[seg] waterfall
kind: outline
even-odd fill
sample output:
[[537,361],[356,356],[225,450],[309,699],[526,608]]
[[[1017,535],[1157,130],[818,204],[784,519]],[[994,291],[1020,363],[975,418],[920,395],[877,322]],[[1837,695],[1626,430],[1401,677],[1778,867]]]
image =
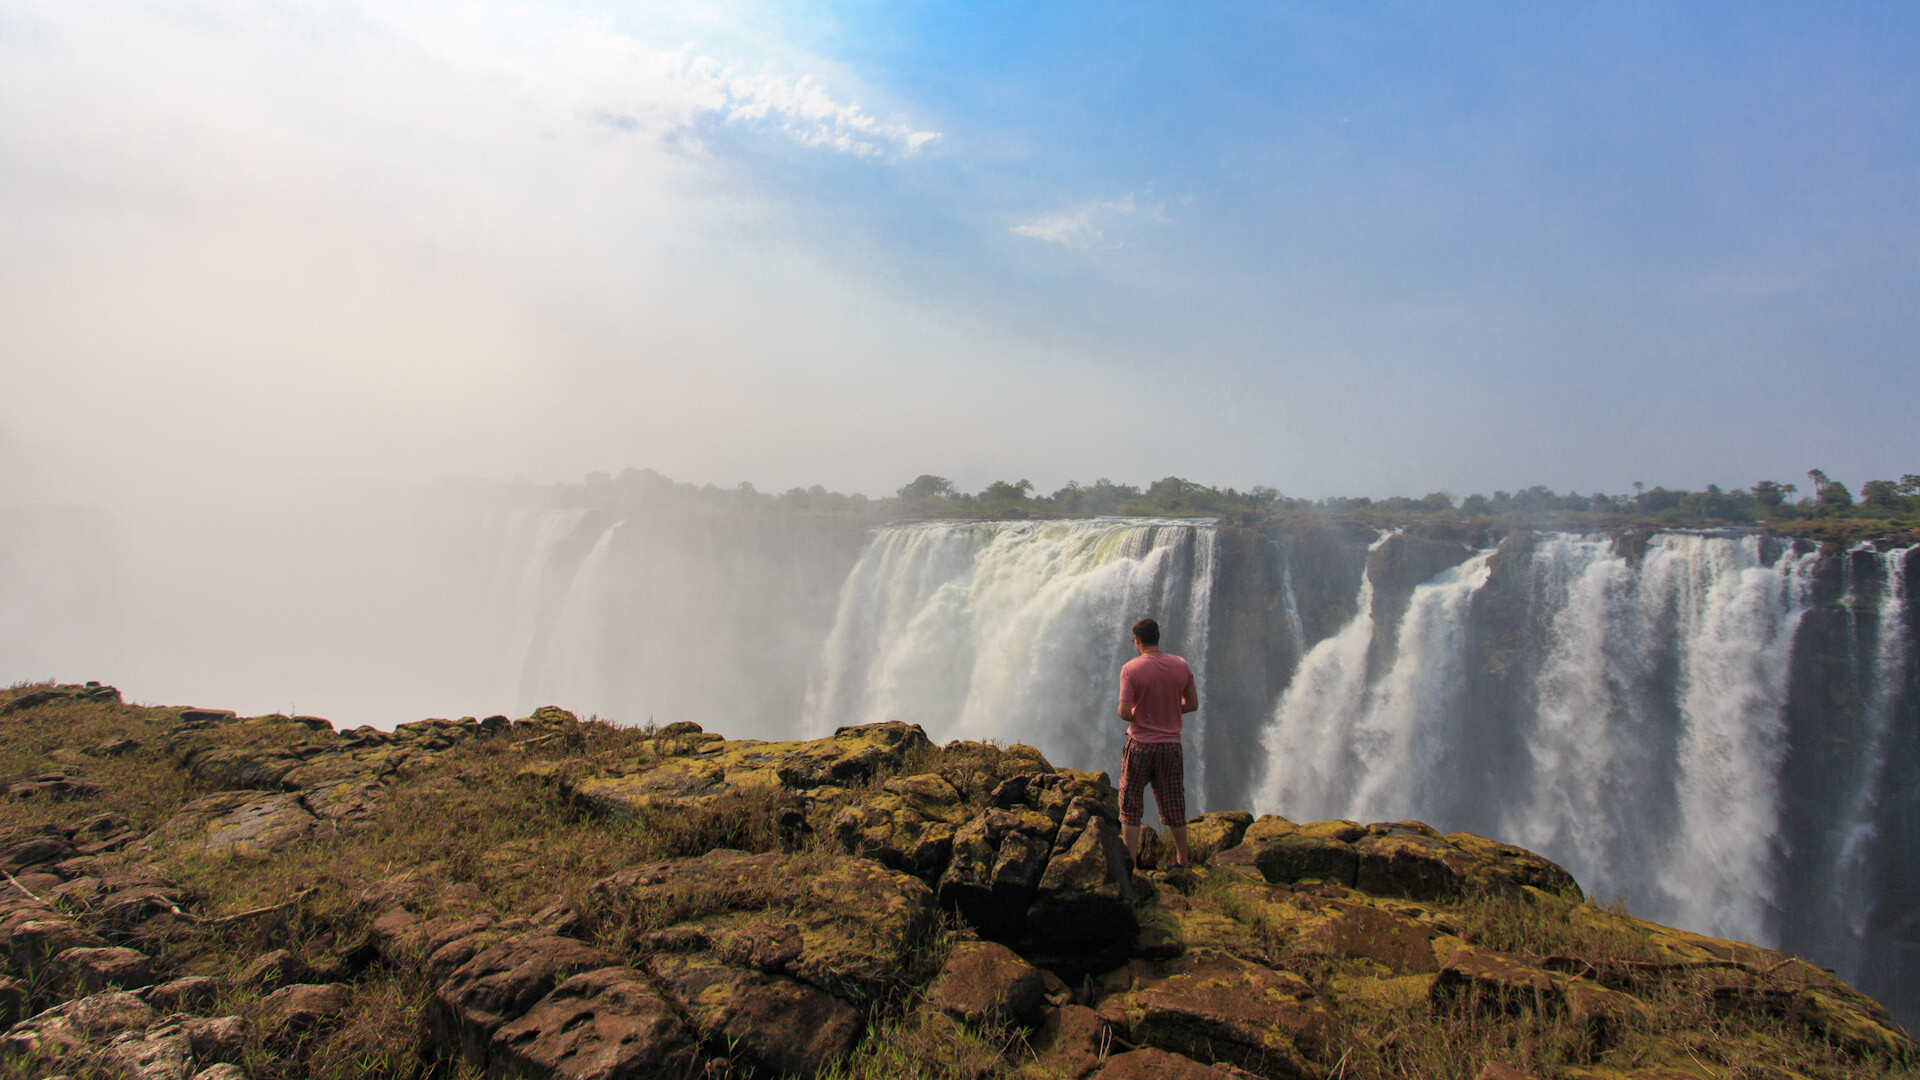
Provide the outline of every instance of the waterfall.
[[1392,666],[1377,684],[1368,685],[1368,658],[1373,638],[1373,582],[1363,576],[1352,622],[1308,651],[1281,700],[1264,739],[1270,764],[1262,806],[1301,820],[1348,817],[1372,820],[1428,815],[1437,779],[1431,770],[1454,716],[1462,680],[1467,608],[1474,592],[1487,580],[1489,552],[1483,552],[1416,588],[1399,630],[1399,647]]
[[1125,726],[1114,715],[1119,667],[1133,655],[1127,629],[1136,617],[1151,616],[1162,622],[1164,647],[1190,661],[1201,689],[1202,709],[1188,717],[1190,807],[1205,798],[1200,743],[1206,711],[1206,655],[1215,559],[1215,530],[1210,522],[1149,519],[1095,519],[1063,522],[927,523],[878,528],[849,576],[808,697],[806,727],[816,734],[844,725],[898,719],[921,724],[936,741],[959,738],[1031,743],[1060,763],[1115,768]]
[[1264,737],[1270,765],[1260,808],[1296,818],[1432,818],[1448,807],[1469,806],[1506,837],[1560,860],[1599,896],[1626,896],[1644,913],[1708,931],[1765,941],[1779,801],[1777,777],[1785,747],[1782,716],[1795,628],[1807,605],[1815,553],[1770,555],[1762,538],[1663,534],[1652,539],[1637,567],[1607,539],[1569,535],[1541,536],[1521,573],[1531,594],[1533,659],[1533,671],[1519,720],[1528,771],[1511,789],[1466,790],[1470,774],[1444,767],[1448,755],[1483,718],[1461,716],[1475,594],[1489,581],[1491,552],[1482,552],[1414,589],[1389,670],[1369,683],[1369,654],[1374,645],[1372,580],[1362,580],[1352,622],[1308,652],[1276,707]]
[[[1832,899],[1843,935],[1837,946],[1847,954],[1838,960],[1849,969],[1857,965],[1875,907],[1877,868],[1870,861],[1879,832],[1877,818],[1886,772],[1888,746],[1896,708],[1908,675],[1910,644],[1905,614],[1909,598],[1906,580],[1907,560],[1915,549],[1911,547],[1880,554],[1883,574],[1879,590],[1860,767],[1858,780],[1836,831],[1837,853],[1831,875]],[[1850,608],[1854,599],[1852,581],[1847,592]]]
[[1648,548],[1647,561],[1674,565],[1678,578],[1682,725],[1678,749],[1679,833],[1657,880],[1671,903],[1661,915],[1706,932],[1764,942],[1770,937],[1767,915],[1773,896],[1771,849],[1778,826],[1778,771],[1786,749],[1781,713],[1785,700],[1794,630],[1807,608],[1815,552],[1782,554],[1770,567],[1764,562],[1761,538],[1728,539],[1663,534]]

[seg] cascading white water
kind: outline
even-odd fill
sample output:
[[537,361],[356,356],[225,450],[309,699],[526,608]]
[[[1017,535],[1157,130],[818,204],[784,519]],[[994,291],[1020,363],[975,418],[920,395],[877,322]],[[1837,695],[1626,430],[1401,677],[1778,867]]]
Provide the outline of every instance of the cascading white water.
[[1190,660],[1202,688],[1202,709],[1188,719],[1190,809],[1204,798],[1203,755],[1207,634],[1213,586],[1215,531],[1211,523],[1153,519],[1098,519],[1066,522],[928,523],[879,528],[846,583],[807,706],[807,727],[819,734],[841,725],[893,720],[920,723],[935,740],[962,738],[1031,743],[1062,763],[1114,762],[1124,727],[1114,715],[1118,669],[1132,654],[1127,629],[1135,618],[1150,615],[1162,622],[1165,648]]
[[1841,958],[1842,963],[1855,962],[1875,909],[1873,886],[1876,869],[1869,858],[1879,832],[1876,819],[1886,771],[1888,745],[1894,714],[1908,671],[1909,644],[1905,608],[1909,600],[1906,579],[1907,560],[1915,548],[1905,548],[1880,555],[1884,576],[1880,586],[1876,624],[1876,643],[1871,666],[1871,687],[1866,705],[1861,775],[1837,831],[1839,843],[1832,876],[1834,900],[1848,940],[1842,946],[1851,955]]
[[1486,579],[1489,552],[1483,552],[1416,588],[1399,630],[1399,646],[1393,665],[1377,684],[1368,682],[1368,657],[1374,633],[1372,581],[1362,578],[1355,618],[1339,633],[1317,644],[1305,657],[1283,697],[1264,739],[1271,767],[1263,794],[1263,807],[1304,820],[1351,817],[1375,820],[1426,815],[1437,780],[1428,767],[1437,757],[1437,743],[1444,740],[1462,679],[1467,604]]
[[1816,552],[1783,554],[1771,567],[1763,561],[1761,538],[1729,539],[1670,534],[1654,538],[1646,558],[1684,565],[1676,598],[1679,605],[1681,730],[1679,734],[1677,791],[1680,827],[1657,881],[1672,905],[1665,915],[1706,932],[1763,941],[1768,939],[1767,908],[1774,896],[1770,849],[1778,829],[1778,774],[1785,751],[1784,706],[1794,631],[1808,607]]
[[1813,552],[1768,559],[1761,538],[1663,534],[1652,539],[1636,567],[1606,539],[1564,535],[1541,537],[1530,560],[1536,611],[1544,611],[1544,656],[1533,678],[1533,709],[1521,722],[1530,773],[1514,798],[1499,791],[1463,792],[1439,762],[1467,718],[1458,717],[1473,596],[1489,578],[1487,551],[1415,588],[1388,671],[1369,682],[1369,656],[1374,637],[1371,581],[1362,581],[1353,621],[1307,653],[1279,704],[1265,736],[1270,765],[1259,808],[1299,819],[1428,817],[1444,804],[1475,803],[1509,838],[1558,859],[1599,896],[1628,895],[1648,914],[1714,932],[1764,940],[1784,732],[1782,716],[1794,629],[1808,605]]

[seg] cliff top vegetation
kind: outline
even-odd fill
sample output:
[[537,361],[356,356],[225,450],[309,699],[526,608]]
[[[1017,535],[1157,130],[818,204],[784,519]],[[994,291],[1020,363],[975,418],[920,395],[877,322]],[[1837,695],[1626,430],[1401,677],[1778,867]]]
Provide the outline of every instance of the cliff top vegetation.
[[626,728],[559,710],[338,731],[321,718],[128,705],[113,686],[18,684],[0,694],[0,1022],[0,1076],[236,1080],[350,1077],[566,1080],[642,1077],[1000,1080],[1826,1080],[1914,1076],[1915,1046],[1879,1006],[1813,965],[1779,953],[1645,922],[1586,898],[1562,868],[1519,848],[1414,822],[1317,822],[1221,811],[1190,820],[1195,869],[1164,869],[1161,839],[1148,829],[1137,864],[1121,845],[1109,776],[1051,765],[1034,747],[931,742],[917,725],[877,723],[802,742],[733,741],[689,723]]
[[1050,493],[1039,493],[1030,480],[996,481],[973,493],[964,492],[946,477],[923,473],[882,499],[830,491],[819,485],[779,493],[759,491],[747,482],[731,488],[676,482],[650,469],[626,469],[619,476],[595,472],[579,484],[537,485],[466,482],[467,493],[540,505],[620,510],[645,506],[695,512],[759,512],[847,517],[878,521],[905,518],[952,519],[1036,519],[1100,516],[1226,517],[1247,525],[1290,515],[1331,515],[1354,525],[1595,530],[1735,527],[1836,542],[1878,539],[1920,543],[1920,474],[1866,481],[1856,493],[1818,468],[1807,471],[1807,485],[1763,479],[1741,489],[1711,484],[1698,492],[1634,483],[1632,493],[1558,493],[1543,485],[1460,498],[1444,490],[1422,496],[1297,498],[1270,487],[1222,488],[1171,476],[1140,486],[1101,478],[1088,485],[1072,481]]

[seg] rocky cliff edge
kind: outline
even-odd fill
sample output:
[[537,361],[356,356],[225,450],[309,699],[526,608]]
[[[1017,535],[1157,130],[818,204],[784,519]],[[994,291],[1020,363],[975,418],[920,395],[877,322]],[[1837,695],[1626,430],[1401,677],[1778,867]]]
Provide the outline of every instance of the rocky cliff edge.
[[338,732],[324,719],[126,705],[114,688],[93,684],[0,690],[0,1022],[0,1072],[25,1076],[121,1076],[171,1080],[327,1076],[598,1078],[698,1076],[1180,1078],[1758,1078],[1912,1076],[1920,1055],[1881,1008],[1815,966],[1776,952],[1648,923],[1586,899],[1564,869],[1523,849],[1414,822],[1312,822],[1217,812],[1190,821],[1196,868],[1168,868],[1162,839],[1148,829],[1137,867],[1122,846],[1109,776],[1054,766],[1032,747],[930,742],[916,725],[850,727],[811,742],[732,741],[689,724],[625,729],[549,707],[529,717],[447,720]]

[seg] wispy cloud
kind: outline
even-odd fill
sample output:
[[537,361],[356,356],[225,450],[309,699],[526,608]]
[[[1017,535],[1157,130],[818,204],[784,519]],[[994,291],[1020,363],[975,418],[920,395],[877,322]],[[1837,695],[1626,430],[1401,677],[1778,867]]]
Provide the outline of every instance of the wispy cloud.
[[909,123],[883,121],[864,111],[857,102],[838,103],[810,74],[796,78],[773,72],[744,75],[722,71],[715,77],[722,82],[728,103],[724,114],[728,122],[756,123],[773,120],[782,132],[803,145],[824,148],[866,157],[883,155],[889,147],[908,155],[919,152],[927,142],[940,137],[940,132],[917,130]]
[[1138,221],[1165,224],[1164,202],[1144,203],[1130,193],[1116,199],[1092,201],[1053,212],[1014,226],[1009,230],[1014,234],[1061,245],[1070,249],[1113,248],[1124,246],[1127,230]]

